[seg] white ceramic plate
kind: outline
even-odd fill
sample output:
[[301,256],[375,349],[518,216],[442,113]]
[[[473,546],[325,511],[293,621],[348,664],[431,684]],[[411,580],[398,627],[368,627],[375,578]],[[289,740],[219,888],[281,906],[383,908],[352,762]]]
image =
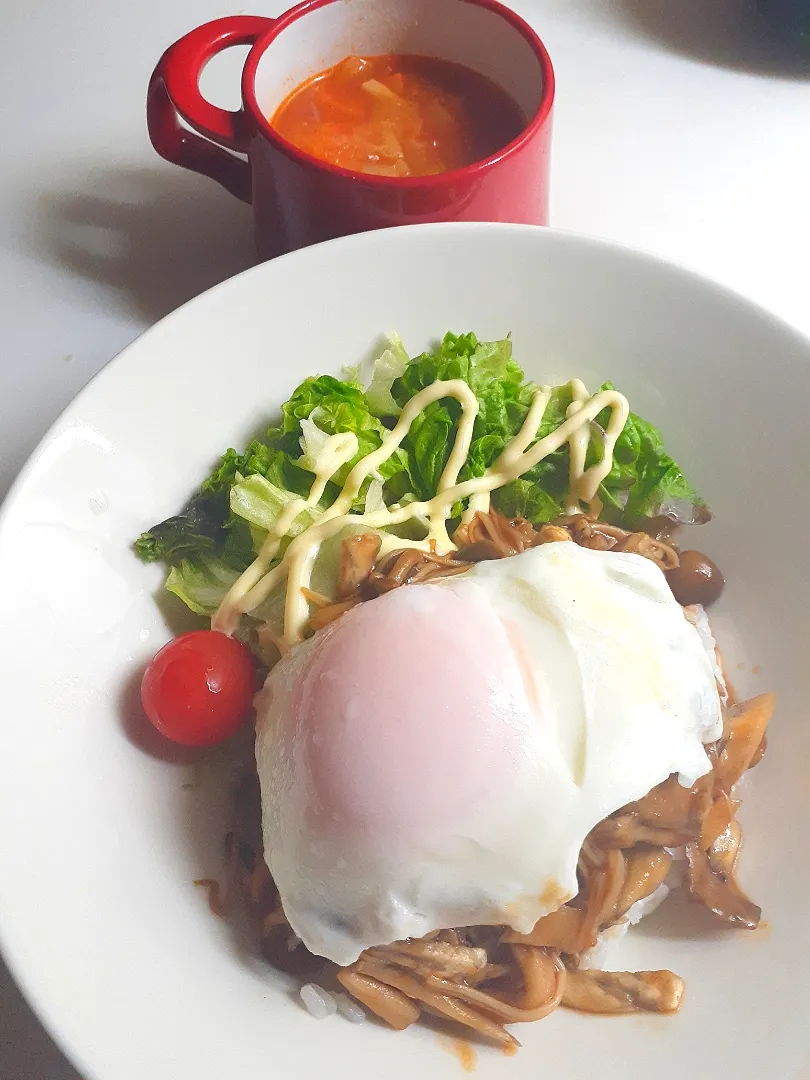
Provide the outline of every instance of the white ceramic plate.
[[412,353],[450,328],[496,338],[512,330],[516,356],[530,375],[548,381],[579,375],[593,386],[609,376],[665,434],[669,446],[717,515],[699,539],[726,571],[729,585],[714,622],[739,692],[776,688],[780,701],[766,761],[750,777],[744,813],[743,883],[763,909],[767,926],[752,935],[715,928],[697,909],[669,904],[626,940],[619,962],[631,968],[669,967],[687,978],[687,999],[679,1016],[594,1019],[563,1011],[517,1032],[525,1046],[515,1058],[484,1048],[477,1052],[480,1079],[541,1077],[785,1079],[810,1077],[810,920],[810,761],[807,538],[810,534],[806,421],[810,387],[810,343],[737,296],[656,260],[594,240],[523,227],[470,225],[414,228],[357,236],[300,252],[247,272],[183,307],[130,347],[83,392],[44,439],[4,507],[0,529],[0,679],[4,697],[0,733],[0,923],[7,956],[36,1009],[89,1080],[233,1080],[264,1077],[403,1080],[419,1075],[456,1080],[462,1070],[448,1039],[423,1029],[397,1034],[377,1026],[312,1020],[295,1000],[294,985],[246,956],[228,925],[212,917],[192,878],[218,875],[228,762],[221,755],[202,765],[164,760],[138,720],[138,670],[169,634],[158,591],[162,571],[138,564],[128,545],[142,529],[179,508],[224,447],[245,443],[304,376],[358,361],[384,332],[397,328]]

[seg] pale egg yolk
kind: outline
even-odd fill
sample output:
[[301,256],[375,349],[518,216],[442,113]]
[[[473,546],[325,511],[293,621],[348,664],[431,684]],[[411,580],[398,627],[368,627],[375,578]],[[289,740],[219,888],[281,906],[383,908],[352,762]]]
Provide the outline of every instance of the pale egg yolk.
[[297,736],[307,768],[318,815],[351,829],[372,828],[377,838],[417,836],[440,825],[449,830],[466,820],[470,806],[494,796],[514,773],[531,729],[525,693],[515,655],[503,626],[483,597],[474,592],[462,597],[447,589],[429,586],[361,605],[347,616],[339,631],[326,635],[315,651],[287,717],[297,717]]

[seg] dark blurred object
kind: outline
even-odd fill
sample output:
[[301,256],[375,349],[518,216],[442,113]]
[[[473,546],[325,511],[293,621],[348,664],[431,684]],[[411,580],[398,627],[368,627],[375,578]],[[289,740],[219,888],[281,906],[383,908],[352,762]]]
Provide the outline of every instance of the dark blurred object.
[[779,35],[791,41],[804,44],[810,54],[810,0],[758,0],[759,7],[764,17]]
[[701,61],[746,73],[775,78],[810,80],[810,0],[611,0],[631,26],[659,45]]

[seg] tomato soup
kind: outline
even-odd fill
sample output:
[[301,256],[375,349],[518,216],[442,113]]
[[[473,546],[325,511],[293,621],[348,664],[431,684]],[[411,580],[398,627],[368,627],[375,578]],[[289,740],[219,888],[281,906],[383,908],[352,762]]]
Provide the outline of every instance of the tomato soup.
[[527,122],[520,107],[505,90],[483,75],[450,61],[415,55],[386,55],[369,57],[351,57],[306,81],[285,99],[270,120],[277,132],[296,146],[323,161],[354,171],[392,177],[425,176],[456,169],[487,157],[506,146],[523,130]]

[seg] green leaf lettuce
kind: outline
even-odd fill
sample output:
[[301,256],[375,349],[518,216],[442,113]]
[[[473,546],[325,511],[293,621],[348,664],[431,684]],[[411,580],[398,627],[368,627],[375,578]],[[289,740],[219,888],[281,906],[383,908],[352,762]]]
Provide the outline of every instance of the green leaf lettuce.
[[[170,568],[167,588],[199,615],[213,612],[239,573],[251,563],[273,525],[292,499],[308,495],[330,436],[350,431],[357,438],[357,451],[328,484],[318,505],[296,516],[279,550],[335,500],[353,465],[378,448],[408,400],[438,380],[464,379],[479,403],[468,457],[458,477],[461,481],[480,476],[490,469],[524,422],[536,391],[512,356],[511,338],[481,343],[474,334],[447,334],[435,347],[410,360],[400,339],[395,336],[373,366],[367,390],[359,382],[359,370],[342,380],[326,374],[305,379],[282,407],[279,423],[241,452],[229,448],[183,510],[147,531],[134,544],[143,561],[164,561]],[[659,430],[632,412],[615,448],[612,467],[599,490],[607,519],[637,527],[663,513],[679,521],[705,521],[710,514],[674,460],[667,454]],[[372,481],[372,499],[377,505],[430,499],[436,492],[457,432],[462,407],[451,397],[430,403],[414,420],[399,449],[363,485],[351,509],[361,513]],[[553,519],[563,511],[568,486],[569,454],[566,444],[524,474],[491,494],[493,507],[506,515],[524,517],[536,525]],[[569,384],[552,388],[537,438],[543,438],[562,424],[573,398]],[[337,574],[336,546],[330,543],[319,560],[319,590],[329,594],[329,581]],[[592,422],[587,465],[601,459],[607,409]],[[452,511],[457,517],[464,507],[457,504]]]

